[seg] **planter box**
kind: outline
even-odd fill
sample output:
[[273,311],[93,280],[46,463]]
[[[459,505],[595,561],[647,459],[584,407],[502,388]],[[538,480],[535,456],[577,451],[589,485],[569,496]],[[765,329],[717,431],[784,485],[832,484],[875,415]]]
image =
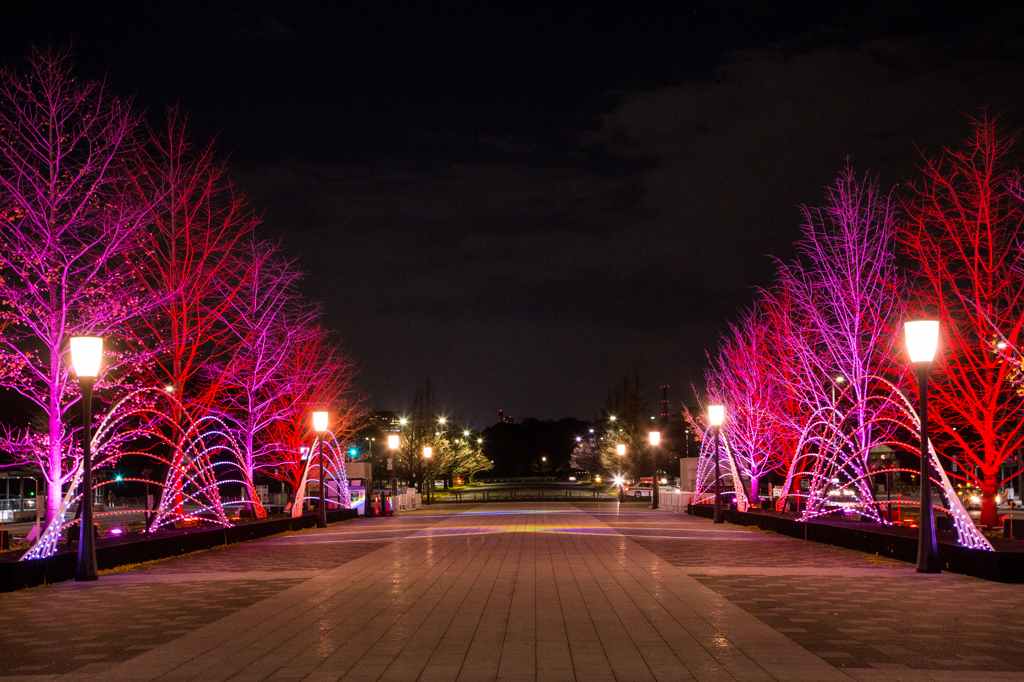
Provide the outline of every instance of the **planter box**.
[[[723,510],[723,517],[726,522],[758,528],[801,539],[848,548],[916,564],[918,544],[917,533],[914,529],[882,526],[877,524],[839,521],[822,521],[802,522],[792,517],[773,513],[740,512],[733,510]],[[954,543],[948,532],[942,532],[938,545],[940,561],[944,570],[1003,583],[1024,583],[1024,543],[994,540],[993,545],[997,551],[987,551],[964,548]],[[713,505],[689,505],[688,512],[692,515],[707,518],[713,518]]]
[[[172,532],[151,538],[104,541],[97,547],[97,561],[100,571],[126,565],[162,559],[211,548],[314,527],[316,523],[316,512],[296,518],[286,518],[239,525],[234,527]],[[74,579],[78,553],[72,551],[59,553],[46,559],[0,563],[0,592],[8,592],[28,587]],[[327,511],[328,524],[357,517],[355,509]]]

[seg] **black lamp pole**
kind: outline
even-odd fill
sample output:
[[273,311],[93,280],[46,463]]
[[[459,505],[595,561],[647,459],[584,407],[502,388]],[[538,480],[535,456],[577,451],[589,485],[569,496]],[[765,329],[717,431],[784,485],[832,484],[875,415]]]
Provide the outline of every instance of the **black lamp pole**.
[[323,456],[323,438],[322,434],[318,434],[319,443],[318,452],[319,463],[320,467],[319,472],[319,501],[317,523],[318,528],[327,528],[325,484],[325,471],[326,469]]
[[720,451],[720,443],[719,436],[720,426],[714,425],[715,445],[715,497],[713,523],[723,523],[721,497]]
[[83,419],[82,441],[83,451],[83,465],[79,544],[75,580],[80,581],[98,581],[98,571],[93,523],[91,453],[91,400],[94,381],[94,377],[79,376],[79,386],[80,384]]
[[655,510],[659,508],[659,486],[657,462],[657,455],[658,445],[652,443],[652,464],[653,468],[652,485],[652,498],[651,509]]
[[917,573],[939,573],[941,569],[938,556],[933,507],[931,500],[930,462],[928,433],[927,393],[931,362],[927,361],[914,362],[919,386],[920,417],[921,495],[921,510],[919,526],[919,543],[917,563]]

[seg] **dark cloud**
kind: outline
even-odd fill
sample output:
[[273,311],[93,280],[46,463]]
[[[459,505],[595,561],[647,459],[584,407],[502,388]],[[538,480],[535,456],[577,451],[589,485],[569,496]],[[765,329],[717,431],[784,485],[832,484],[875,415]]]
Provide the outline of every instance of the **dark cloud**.
[[799,3],[695,2],[642,10],[626,5],[578,13],[554,7],[542,11],[475,5],[457,12],[421,3],[409,9],[383,3],[344,3],[327,10],[250,5],[228,11],[160,3],[130,7],[115,20],[84,11],[63,29],[26,28],[27,38],[74,36],[86,74],[109,73],[150,108],[180,99],[202,134],[215,134],[230,156],[233,177],[264,213],[264,232],[302,256],[310,294],[324,301],[328,319],[362,367],[361,380],[378,408],[399,409],[429,375],[449,407],[487,426],[499,407],[520,417],[592,416],[617,377],[637,369],[649,387],[669,382],[678,401],[691,381],[699,383],[706,349],[714,351],[719,328],[773,278],[772,255],[787,259],[800,229],[800,204],[816,204],[845,163],[880,174],[886,188],[914,176],[919,147],[936,151],[966,133],[965,118],[984,106],[1020,126],[1022,107],[1021,9],[1010,3],[981,8],[914,3]]

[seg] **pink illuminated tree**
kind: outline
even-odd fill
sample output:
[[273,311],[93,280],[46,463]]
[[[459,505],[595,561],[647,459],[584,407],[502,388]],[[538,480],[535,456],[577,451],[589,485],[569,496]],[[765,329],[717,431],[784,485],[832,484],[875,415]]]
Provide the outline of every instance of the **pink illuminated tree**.
[[114,377],[127,381],[126,364],[140,359],[125,353],[117,338],[146,311],[149,300],[128,267],[150,215],[150,206],[129,190],[137,144],[137,122],[128,102],[114,97],[104,82],[79,81],[72,76],[72,60],[65,50],[33,50],[26,70],[0,69],[0,328],[0,386],[20,393],[43,413],[46,426],[41,432],[10,428],[3,433],[2,446],[20,460],[39,464],[47,484],[47,515],[52,519],[61,505],[62,486],[77,464],[69,412],[78,401],[77,383],[67,358],[69,338],[78,335],[100,335],[107,340],[106,374],[97,385],[100,398]]
[[907,385],[908,366],[897,359],[902,336],[901,324],[905,314],[906,288],[897,267],[895,249],[895,219],[891,202],[870,178],[859,179],[848,167],[826,193],[826,206],[805,209],[804,239],[797,243],[799,261],[780,268],[779,284],[791,298],[799,329],[790,336],[793,370],[787,374],[807,403],[803,412],[829,416],[841,441],[842,460],[864,501],[873,500],[872,486],[868,477],[870,449],[886,435],[876,412],[886,403],[872,400],[872,392],[878,391],[878,377],[895,377]]
[[738,324],[730,325],[730,331],[721,343],[719,358],[705,373],[709,401],[726,405],[729,417],[723,427],[730,448],[741,470],[749,479],[751,503],[756,505],[759,497],[759,482],[769,472],[784,466],[788,459],[786,449],[787,442],[784,436],[788,433],[782,408],[786,396],[776,380],[772,365],[776,358],[771,344],[772,332],[764,315],[756,310],[745,315]]
[[[251,485],[261,465],[274,445],[261,436],[275,423],[300,418],[294,402],[282,398],[282,388],[288,389],[292,380],[287,374],[292,368],[288,361],[292,356],[292,351],[320,332],[312,326],[319,312],[315,306],[303,303],[296,287],[303,274],[270,243],[253,241],[248,246],[247,260],[249,273],[240,289],[229,292],[229,304],[223,315],[223,323],[231,332],[226,342],[230,351],[221,362],[207,364],[206,378],[219,386],[217,408],[227,413],[244,459],[240,463]],[[302,396],[286,389],[285,394],[297,401]],[[250,489],[250,500],[255,499]]]
[[906,218],[901,224],[900,238],[913,262],[914,283],[913,314],[940,319],[940,346],[933,371],[930,396],[933,437],[943,443],[945,453],[957,458],[963,465],[961,477],[982,488],[982,525],[997,524],[996,494],[1007,479],[1000,478],[1000,470],[1024,444],[1024,402],[1017,379],[1018,365],[1006,350],[1020,347],[1024,316],[1024,273],[1021,269],[1022,252],[1018,240],[1024,229],[1024,204],[1015,192],[1017,176],[1007,162],[1014,138],[1003,133],[986,114],[971,121],[972,133],[957,149],[947,149],[937,158],[924,158],[921,180],[912,185],[913,192],[905,203]]

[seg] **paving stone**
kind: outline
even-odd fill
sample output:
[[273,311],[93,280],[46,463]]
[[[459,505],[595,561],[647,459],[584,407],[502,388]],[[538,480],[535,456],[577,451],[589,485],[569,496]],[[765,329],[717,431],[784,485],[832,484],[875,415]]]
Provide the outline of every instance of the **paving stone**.
[[105,682],[156,680],[551,680],[895,680],[1024,679],[1024,589],[950,575],[919,577],[904,563],[676,514],[650,511],[637,504],[542,502],[482,505],[439,505],[390,519],[359,519],[322,530],[303,531],[105,574],[97,584],[68,583],[0,596],[0,679],[93,679]]

